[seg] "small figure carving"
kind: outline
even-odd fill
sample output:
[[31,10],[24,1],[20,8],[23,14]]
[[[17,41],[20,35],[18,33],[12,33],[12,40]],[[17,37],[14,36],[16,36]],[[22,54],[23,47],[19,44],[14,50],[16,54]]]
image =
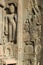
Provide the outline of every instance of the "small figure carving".
[[25,19],[27,20],[24,22],[24,34],[23,38],[24,36],[24,41],[26,45],[28,45],[30,40],[30,26],[29,19]]
[[27,20],[24,22],[24,29],[26,32],[30,32],[30,26],[29,19],[25,19]]

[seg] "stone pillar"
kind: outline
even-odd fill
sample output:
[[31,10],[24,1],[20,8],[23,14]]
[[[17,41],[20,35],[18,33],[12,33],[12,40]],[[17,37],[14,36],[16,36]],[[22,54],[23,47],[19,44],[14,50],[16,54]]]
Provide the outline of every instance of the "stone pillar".
[[2,12],[2,8],[0,6],[0,44],[2,44],[2,33],[3,35],[2,31],[3,33],[3,28],[2,23],[3,21],[2,16],[3,18],[2,14],[3,16]]
[[18,50],[18,65],[23,65],[23,10],[22,12],[23,8],[22,10],[23,2],[23,0],[18,0],[18,34],[17,38]]

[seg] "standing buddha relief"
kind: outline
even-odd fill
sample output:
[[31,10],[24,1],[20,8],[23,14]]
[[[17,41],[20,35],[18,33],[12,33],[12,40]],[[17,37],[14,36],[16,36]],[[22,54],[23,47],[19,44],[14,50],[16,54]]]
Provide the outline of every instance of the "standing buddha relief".
[[6,13],[5,20],[4,32],[5,36],[9,37],[8,38],[8,42],[14,42],[16,45],[17,41],[17,38],[16,40],[17,36],[17,5],[16,7],[15,3],[8,3],[8,7],[7,7],[4,9]]

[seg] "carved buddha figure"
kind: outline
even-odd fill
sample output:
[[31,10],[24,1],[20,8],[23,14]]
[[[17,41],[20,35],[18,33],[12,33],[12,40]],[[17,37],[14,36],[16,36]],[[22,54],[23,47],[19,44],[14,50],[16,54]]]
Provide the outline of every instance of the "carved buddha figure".
[[11,14],[9,18],[10,21],[13,26],[13,41],[15,42],[16,41],[16,37],[17,27],[17,14],[16,7],[14,3],[10,3],[9,6]]
[[[14,3],[9,3],[8,6],[9,6],[6,10],[5,8],[6,11],[8,24],[8,40],[9,38],[8,42],[9,41],[16,43],[17,31],[17,8]],[[9,14],[8,12],[9,9]]]

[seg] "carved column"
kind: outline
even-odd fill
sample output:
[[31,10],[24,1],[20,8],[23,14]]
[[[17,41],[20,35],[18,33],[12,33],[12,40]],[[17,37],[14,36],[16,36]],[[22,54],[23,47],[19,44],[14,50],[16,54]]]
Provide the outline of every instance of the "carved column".
[[3,35],[2,31],[3,33],[3,29],[2,22],[3,22],[2,15],[3,15],[2,12],[2,8],[0,6],[0,44],[2,44],[2,33]]
[[23,0],[18,0],[18,34],[17,38],[18,48],[18,65],[23,65],[23,10],[22,12],[23,8],[22,10],[23,2]]

